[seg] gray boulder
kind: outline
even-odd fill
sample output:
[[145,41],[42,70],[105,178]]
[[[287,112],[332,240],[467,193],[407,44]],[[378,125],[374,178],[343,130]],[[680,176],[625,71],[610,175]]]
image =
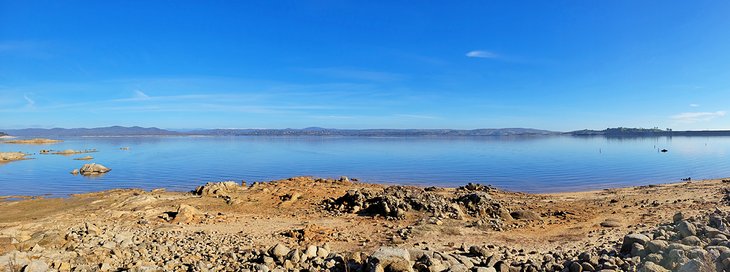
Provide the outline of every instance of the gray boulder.
[[630,253],[632,248],[633,243],[637,243],[643,246],[652,239],[649,238],[649,237],[643,234],[629,234],[624,237],[624,238],[621,249],[622,254],[623,253]]
[[407,250],[403,249],[388,247],[381,247],[370,256],[369,265],[372,271],[379,271],[379,269],[383,269],[383,271],[398,272],[413,272],[412,265],[409,252]]
[[79,170],[79,172],[83,175],[98,175],[106,173],[112,170],[100,164],[92,163],[90,164],[84,164]]

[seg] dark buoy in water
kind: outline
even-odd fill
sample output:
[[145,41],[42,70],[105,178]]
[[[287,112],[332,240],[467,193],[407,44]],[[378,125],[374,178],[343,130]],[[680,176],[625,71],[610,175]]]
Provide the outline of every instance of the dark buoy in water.
[[669,151],[666,149],[661,149],[660,152],[665,153]]

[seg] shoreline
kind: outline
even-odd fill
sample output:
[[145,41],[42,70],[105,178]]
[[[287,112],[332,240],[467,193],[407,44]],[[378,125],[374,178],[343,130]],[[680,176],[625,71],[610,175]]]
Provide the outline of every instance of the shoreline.
[[[556,196],[574,194],[581,194],[598,193],[606,191],[647,187],[667,186],[701,182],[722,181],[730,181],[730,177],[717,177],[715,178],[701,179],[686,181],[671,181],[655,183],[648,183],[643,185],[639,185],[612,187],[589,189],[581,189],[550,192],[535,192],[506,189],[489,184],[477,183],[486,186],[492,187],[504,192],[511,193],[525,194],[539,196]],[[114,191],[124,190],[139,191],[162,190],[173,193],[189,193],[193,190],[178,190],[162,187],[149,188],[133,187],[120,187],[105,190],[70,193],[61,195],[53,193],[42,193],[35,195],[20,195],[16,194],[10,195],[0,195],[0,200],[11,197],[30,198],[68,198],[76,196],[82,196],[86,194],[101,194]],[[411,183],[391,183],[360,181],[355,181],[355,183],[373,185],[386,187],[389,186],[401,186],[418,188],[423,189],[431,187],[454,190],[459,187],[431,185],[423,185]],[[298,176],[292,178],[307,178],[320,179],[320,177],[308,176]],[[278,180],[271,180],[267,181],[254,181],[254,183],[266,183],[280,181]],[[36,159],[34,158],[25,158],[17,161]],[[1,163],[8,163],[14,161],[4,161]],[[324,179],[333,179],[331,178],[321,178]],[[464,182],[467,184],[472,182]]]
[[[436,253],[473,261],[468,267],[532,269],[558,271],[570,266],[582,253],[599,255],[603,252],[613,252],[610,261],[627,263],[626,268],[642,268],[647,262],[634,262],[619,249],[626,235],[632,233],[651,233],[664,224],[673,222],[677,212],[698,225],[712,212],[729,212],[725,190],[727,182],[719,179],[564,193],[534,194],[502,191],[493,187],[471,184],[456,188],[421,187],[351,182],[349,178],[323,179],[296,177],[287,179],[241,186],[238,182],[207,183],[189,192],[174,192],[163,190],[118,189],[73,195],[67,198],[35,198],[0,202],[0,265],[11,258],[17,262],[39,260],[58,271],[60,267],[106,267],[111,269],[153,267],[163,270],[190,270],[202,263],[209,269],[267,271],[278,267],[327,269],[327,262],[336,267],[344,264],[329,253],[352,257],[353,253],[361,254],[360,268],[366,266],[381,250]],[[232,246],[248,252],[226,262],[219,258],[217,248],[228,248]],[[272,249],[299,250],[297,262],[274,254]],[[413,271],[419,265],[434,266],[409,257],[410,269],[392,271]],[[182,257],[173,262],[154,259],[167,253]],[[584,261],[594,267],[612,267],[607,262]],[[302,262],[304,252],[313,247],[314,255]],[[174,243],[186,245],[194,249],[182,252]],[[195,248],[202,243],[213,243],[211,248]],[[553,261],[543,262],[550,253]],[[493,256],[494,262],[489,262],[486,255]],[[328,254],[316,255],[320,249]],[[447,268],[459,265],[450,262]],[[78,255],[89,256],[79,260]]]

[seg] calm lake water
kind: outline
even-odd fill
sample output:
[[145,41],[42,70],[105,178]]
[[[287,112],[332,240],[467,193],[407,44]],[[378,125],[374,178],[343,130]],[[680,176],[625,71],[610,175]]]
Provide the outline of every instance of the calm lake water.
[[[334,137],[91,137],[66,138],[62,143],[51,145],[22,145],[0,144],[0,151],[21,151],[34,154],[32,160],[0,164],[0,195],[42,195],[65,196],[69,194],[116,188],[167,188],[171,190],[188,191],[206,182],[227,180],[266,181],[298,176],[338,177],[344,175],[366,182],[420,185],[457,186],[470,182],[489,184],[508,190],[531,192],[556,192],[673,182],[688,177],[695,179],[729,177],[730,173],[730,137],[671,137],[618,139],[599,137],[550,136],[545,137],[385,138]],[[114,169],[104,176],[92,178],[68,174],[71,170],[89,162],[72,160],[87,155],[95,157],[93,161]],[[69,156],[37,154],[42,149],[88,149],[97,148],[97,153]],[[669,149],[667,153],[657,152],[663,148]],[[119,147],[130,147],[126,151]]]

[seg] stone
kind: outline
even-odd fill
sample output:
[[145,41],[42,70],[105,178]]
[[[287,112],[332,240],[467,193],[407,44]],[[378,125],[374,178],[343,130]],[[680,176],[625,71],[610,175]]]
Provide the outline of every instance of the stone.
[[199,217],[203,215],[203,213],[197,209],[189,205],[185,204],[180,204],[174,217],[171,221],[171,223],[183,224],[187,224],[191,223]]
[[468,272],[469,270],[469,268],[463,264],[455,264],[457,265],[453,265],[446,271],[451,272]]
[[112,170],[100,164],[92,163],[90,164],[85,164],[79,169],[80,174],[89,176],[90,175],[100,175],[108,172]]
[[245,187],[238,183],[233,181],[225,181],[223,182],[209,182],[202,186],[197,187],[194,192],[196,195],[218,197],[229,196],[233,193],[245,190]]
[[688,272],[709,271],[714,271],[714,268],[696,259],[692,259],[685,263],[686,264],[680,266],[676,271],[679,272]]
[[469,253],[475,256],[479,256],[484,257],[491,256],[491,255],[487,249],[487,248],[482,246],[478,246],[474,245],[476,246],[471,246],[469,249]]
[[87,222],[85,224],[86,233],[89,235],[100,235],[102,232],[102,230],[94,224]]
[[698,246],[701,244],[701,240],[696,236],[688,236],[684,238],[681,241],[682,244],[693,246]]
[[78,169],[73,169],[70,173],[73,175],[78,175],[80,172],[80,170]]
[[317,246],[313,245],[309,245],[305,253],[305,255],[309,258],[313,258],[317,256]]
[[647,250],[651,253],[659,253],[665,251],[668,246],[667,242],[663,240],[654,240],[647,242],[645,246]]
[[670,272],[670,270],[666,269],[663,267],[650,261],[648,261],[643,264],[643,266],[637,271],[642,272]]
[[518,210],[510,213],[510,215],[513,219],[518,220],[524,220],[537,221],[541,220],[541,219],[540,215],[533,211],[525,210]]
[[687,263],[689,260],[686,256],[684,251],[679,249],[674,249],[670,251],[669,252],[669,253],[665,255],[663,266],[668,269],[673,270]]
[[697,231],[695,225],[685,220],[683,220],[678,223],[676,227],[677,231],[678,231],[682,238],[690,236],[695,236],[697,235]]
[[680,221],[684,220],[684,215],[680,212],[673,214],[673,222],[676,223],[680,222]]
[[49,270],[49,266],[44,262],[39,260],[33,260],[23,268],[22,272],[45,272]]
[[413,272],[410,256],[409,252],[404,249],[395,248],[391,247],[381,247],[370,256],[369,262],[371,267],[375,267],[379,264],[385,271],[400,272]]
[[623,253],[630,253],[632,248],[633,243],[638,243],[643,246],[644,245],[649,241],[651,240],[648,236],[641,234],[629,234],[625,236],[622,244],[621,251]]
[[633,243],[631,247],[631,251],[630,252],[631,256],[636,256],[645,257],[646,255],[646,251],[643,245],[642,245],[638,243]]
[[600,226],[608,228],[613,228],[622,226],[621,225],[621,224],[618,220],[612,219],[606,219],[606,220],[600,223]]
[[287,255],[290,251],[290,249],[283,244],[279,243],[278,243],[269,250],[269,253],[273,256],[279,258],[281,258]]
[[582,272],[583,270],[583,266],[578,262],[572,262],[569,267],[569,271],[572,272]]

